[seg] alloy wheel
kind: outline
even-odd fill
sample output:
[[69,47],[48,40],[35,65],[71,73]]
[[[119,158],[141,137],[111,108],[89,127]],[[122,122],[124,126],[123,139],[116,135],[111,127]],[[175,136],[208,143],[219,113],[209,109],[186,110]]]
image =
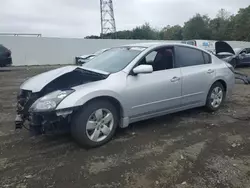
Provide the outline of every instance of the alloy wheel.
[[106,139],[110,134],[114,126],[114,118],[112,113],[107,109],[99,109],[92,113],[88,119],[86,127],[86,133],[89,139],[94,142],[100,142]]
[[213,108],[217,108],[221,105],[223,98],[223,92],[222,88],[218,87],[216,87],[212,90],[210,98],[211,104],[211,105]]

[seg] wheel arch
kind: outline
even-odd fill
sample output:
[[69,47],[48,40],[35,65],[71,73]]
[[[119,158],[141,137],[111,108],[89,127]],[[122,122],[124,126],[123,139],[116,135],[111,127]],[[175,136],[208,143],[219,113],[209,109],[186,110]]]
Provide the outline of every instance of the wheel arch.
[[122,102],[119,98],[119,96],[117,97],[113,95],[104,94],[100,95],[94,95],[92,92],[92,95],[84,96],[86,97],[81,98],[82,100],[77,102],[75,106],[76,106],[75,111],[74,109],[74,114],[76,114],[87,105],[92,102],[100,100],[108,100],[111,104],[115,105],[114,106],[117,110],[119,117],[119,126],[122,127],[127,127],[128,125],[128,120],[126,107],[125,104],[127,103]]
[[87,105],[89,103],[94,102],[100,100],[106,100],[110,102],[110,103],[114,105],[114,106],[117,110],[119,115],[119,119],[120,118],[124,117],[124,109],[120,101],[114,97],[106,95],[102,96],[97,96],[93,98],[88,100],[87,102],[82,105],[83,106]]
[[211,83],[210,87],[208,87],[206,99],[212,86],[216,83],[221,83],[225,90],[225,93],[227,93],[227,87],[228,89],[226,81],[222,78],[218,78],[216,79],[212,82]]
[[215,81],[212,85],[218,82],[221,83],[224,88],[225,92],[227,91],[227,84],[223,79],[219,79]]

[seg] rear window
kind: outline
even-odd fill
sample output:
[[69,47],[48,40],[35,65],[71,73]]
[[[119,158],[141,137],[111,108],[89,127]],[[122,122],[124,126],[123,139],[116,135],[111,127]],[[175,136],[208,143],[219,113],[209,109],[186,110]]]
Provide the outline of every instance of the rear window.
[[204,64],[204,61],[203,52],[197,49],[187,47],[183,47],[180,46],[176,47],[176,54],[177,52],[176,59],[177,59],[176,63],[176,67],[184,67],[200,65]]
[[246,48],[247,54],[250,54],[250,48]]
[[211,56],[208,54],[204,52],[203,53],[205,64],[210,64],[211,62]]

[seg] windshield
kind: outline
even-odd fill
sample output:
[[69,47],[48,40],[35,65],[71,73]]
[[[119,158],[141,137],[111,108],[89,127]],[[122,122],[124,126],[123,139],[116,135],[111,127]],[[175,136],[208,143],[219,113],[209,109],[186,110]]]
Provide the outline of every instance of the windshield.
[[107,72],[112,73],[118,72],[125,68],[132,60],[142,52],[145,48],[141,47],[121,47],[119,48],[114,48],[107,51],[97,56],[93,59],[82,65],[82,66],[87,68],[99,70]]
[[238,54],[243,50],[240,48],[236,48],[232,49],[234,50],[236,54]]
[[96,56],[99,55],[108,50],[109,49],[103,49],[101,50],[100,50],[94,53]]

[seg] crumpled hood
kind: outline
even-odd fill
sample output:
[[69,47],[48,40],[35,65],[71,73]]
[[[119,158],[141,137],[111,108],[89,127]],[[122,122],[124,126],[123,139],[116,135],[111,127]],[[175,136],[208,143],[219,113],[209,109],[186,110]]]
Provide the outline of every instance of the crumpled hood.
[[84,68],[81,66],[67,66],[63,67],[48,71],[35,76],[30,78],[23,83],[20,87],[20,89],[27,90],[29,90],[33,92],[38,92],[42,90],[45,86],[57,78],[63,75],[73,71],[78,68],[88,71],[89,71],[99,74],[97,73],[104,75],[109,75],[109,73],[101,71]]
[[216,54],[224,52],[227,52],[235,55],[235,53],[232,47],[227,43],[223,41],[217,41],[215,44],[215,50]]

